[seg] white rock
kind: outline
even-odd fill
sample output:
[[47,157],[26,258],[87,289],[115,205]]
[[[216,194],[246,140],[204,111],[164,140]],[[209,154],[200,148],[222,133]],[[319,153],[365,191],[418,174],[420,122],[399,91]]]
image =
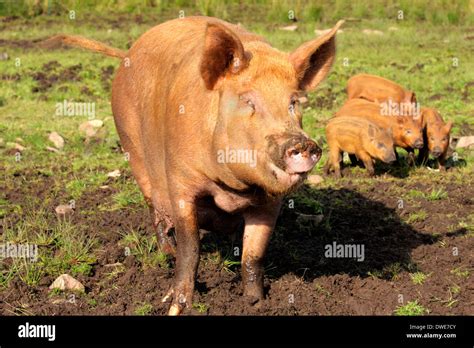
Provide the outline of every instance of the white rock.
[[300,103],[301,104],[303,105],[308,103],[308,98],[304,96],[303,96],[299,98],[298,99]]
[[101,128],[103,125],[103,121],[96,119],[92,120],[90,120],[83,123],[79,126],[79,131],[83,133],[86,137],[90,137],[95,135],[97,133],[97,129]]
[[94,120],[89,120],[88,122],[91,126],[95,128],[99,128],[103,126],[104,124],[105,123],[101,120],[97,119],[92,119]]
[[361,31],[363,32],[362,33],[366,34],[367,35],[376,35],[381,36],[385,34],[382,31],[378,30],[365,29]]
[[315,31],[314,31],[316,35],[321,36],[329,32],[332,29],[325,29],[319,30],[321,29],[315,29]]
[[51,133],[50,133],[48,138],[54,145],[57,149],[62,149],[64,146],[64,140],[57,132],[53,132]]
[[83,292],[85,291],[85,289],[84,285],[77,280],[71,276],[67,274],[62,274],[50,285],[49,289],[53,289],[68,290]]
[[311,185],[317,185],[323,182],[325,180],[319,175],[308,175],[306,182]]
[[390,31],[397,31],[400,29],[397,27],[392,26],[387,29]]
[[58,216],[65,216],[73,213],[74,211],[74,209],[69,205],[63,204],[65,205],[60,205],[55,208],[55,211]]
[[291,31],[296,31],[298,27],[297,25],[290,25],[288,26],[280,27],[280,30]]
[[118,170],[115,170],[111,172],[107,173],[107,177],[116,178],[121,176],[120,170],[116,169]]
[[315,225],[317,225],[323,221],[324,215],[322,214],[315,215],[309,214],[298,213],[298,216],[296,220],[297,223],[302,224],[312,223]]
[[7,142],[6,145],[6,147],[11,148],[13,148],[20,152],[21,152],[25,150],[26,150],[26,146],[25,148],[23,145],[16,143],[11,142]]
[[472,146],[474,143],[474,136],[462,136],[464,137],[460,137],[456,145],[456,148],[464,148]]
[[48,146],[46,148],[47,150],[52,152],[59,153],[60,151],[56,148]]

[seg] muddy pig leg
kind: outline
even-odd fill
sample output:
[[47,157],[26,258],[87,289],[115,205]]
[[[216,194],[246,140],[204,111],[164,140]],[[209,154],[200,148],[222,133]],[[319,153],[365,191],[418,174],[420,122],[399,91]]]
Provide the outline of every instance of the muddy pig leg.
[[417,159],[417,163],[421,165],[425,165],[428,159],[429,153],[428,146],[427,148],[426,142],[424,147],[419,150],[418,156]]
[[[194,289],[195,280],[199,262],[199,258],[200,242],[197,219],[197,209],[194,201],[180,199],[177,201],[173,201],[173,206],[177,247],[176,252],[176,263],[174,280],[174,284],[162,300],[163,303],[171,300],[171,304],[168,315],[178,315],[186,308],[191,308]],[[173,197],[181,197],[180,195],[172,194]]]
[[333,152],[332,148],[330,152],[330,156],[329,160],[334,171],[336,177],[339,178],[341,177],[341,172],[340,165],[341,157],[340,150],[335,148]]
[[446,172],[446,166],[447,154],[447,150],[440,156],[439,156],[438,160],[439,170],[444,172],[445,170]]
[[349,156],[351,163],[352,166],[358,166],[360,164],[358,158],[357,160],[357,156],[353,154],[349,154]]
[[407,161],[408,165],[410,166],[414,166],[416,162],[415,159],[415,153],[413,148],[407,148],[406,150],[408,154]]
[[158,238],[159,247],[162,252],[166,254],[171,256],[175,256],[176,252],[176,243],[175,239],[171,234],[174,227],[170,217],[162,208],[158,208],[150,206],[150,213],[152,214],[153,224],[156,233]]
[[363,162],[365,167],[367,170],[369,176],[374,176],[375,173],[372,159],[370,155],[368,153],[364,152],[359,152],[357,155],[359,159]]
[[267,247],[279,213],[281,205],[281,201],[277,201],[260,207],[252,207],[244,212],[245,227],[243,241],[242,266],[242,275],[244,290],[244,295],[248,296],[251,301],[257,301],[264,298],[263,286],[264,272],[263,261]]

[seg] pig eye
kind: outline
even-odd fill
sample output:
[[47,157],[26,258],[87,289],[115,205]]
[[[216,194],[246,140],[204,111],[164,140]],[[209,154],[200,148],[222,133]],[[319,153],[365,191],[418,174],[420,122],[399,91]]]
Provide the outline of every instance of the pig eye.
[[378,142],[377,147],[381,149],[384,148],[385,148],[385,145],[383,143],[379,143]]
[[406,134],[410,134],[413,132],[410,130],[406,130]]
[[239,98],[243,105],[245,105],[251,108],[253,113],[254,111],[255,113],[255,105],[253,101],[247,96],[245,95],[240,95]]
[[297,109],[298,100],[296,98],[292,98],[289,107],[288,105],[288,109],[289,113],[293,116],[296,116],[296,107]]
[[443,138],[443,141],[446,142],[448,140],[445,136],[445,138]]

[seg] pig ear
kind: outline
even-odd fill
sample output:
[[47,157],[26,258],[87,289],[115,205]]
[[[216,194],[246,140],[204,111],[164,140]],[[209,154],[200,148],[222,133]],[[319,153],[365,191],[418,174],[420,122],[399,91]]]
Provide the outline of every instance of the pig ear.
[[213,90],[218,80],[228,74],[237,74],[248,66],[250,59],[250,54],[245,52],[242,43],[235,33],[221,25],[216,23],[209,23],[206,29],[205,43],[203,56],[200,68],[200,72],[207,88]]
[[295,68],[300,90],[308,91],[314,89],[327,75],[335,58],[335,37],[338,29],[345,22],[341,20],[327,33],[313,40],[306,42],[289,55],[290,61]]
[[450,132],[453,125],[453,122],[452,121],[448,121],[444,127],[446,133],[449,133]]
[[411,103],[415,103],[416,101],[416,96],[415,92],[409,91],[408,91],[407,95],[408,99],[407,101]]

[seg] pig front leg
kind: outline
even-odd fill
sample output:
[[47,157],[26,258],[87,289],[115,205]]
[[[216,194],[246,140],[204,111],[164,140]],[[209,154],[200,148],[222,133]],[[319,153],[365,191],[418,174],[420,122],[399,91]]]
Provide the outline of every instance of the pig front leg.
[[429,155],[429,151],[425,141],[425,145],[419,151],[417,160],[418,164],[423,165],[425,165],[428,159]]
[[413,148],[406,148],[407,154],[408,152],[407,158],[407,162],[409,166],[415,166],[416,162],[415,153]]
[[194,290],[195,280],[199,262],[200,240],[197,219],[197,211],[195,203],[183,200],[179,200],[179,202],[175,202],[173,207],[175,218],[175,230],[177,247],[176,252],[176,263],[174,280],[174,284],[163,299],[162,302],[167,302],[171,300],[171,304],[168,315],[179,315],[184,309],[192,307],[192,299]]
[[440,171],[442,172],[446,171],[446,165],[447,155],[447,151],[444,152],[444,153],[439,156],[438,161],[438,166]]
[[374,166],[373,165],[373,161],[371,157],[368,153],[364,152],[359,152],[357,155],[357,156],[363,163],[367,171],[369,176],[374,176],[375,174]]
[[277,201],[263,206],[248,208],[244,213],[245,226],[243,240],[242,267],[242,275],[244,290],[244,295],[249,297],[252,301],[264,299],[263,285],[264,275],[264,267],[263,262],[267,247],[279,213],[281,205],[281,201]]

